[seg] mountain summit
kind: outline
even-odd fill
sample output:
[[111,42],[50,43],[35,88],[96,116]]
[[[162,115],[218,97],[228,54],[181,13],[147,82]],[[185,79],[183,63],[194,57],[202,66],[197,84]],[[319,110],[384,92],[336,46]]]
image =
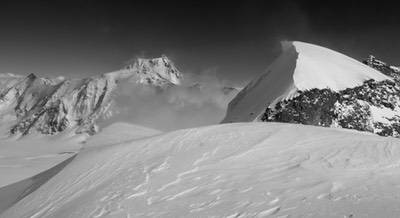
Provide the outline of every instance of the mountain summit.
[[390,66],[383,62],[376,59],[372,56],[362,63],[337,52],[318,46],[300,42],[284,42],[283,47],[283,53],[268,69],[266,73],[254,80],[245,88],[230,102],[227,114],[223,122],[257,121],[268,122],[284,122],[331,127],[336,127],[353,129],[375,133],[384,136],[400,137],[400,84],[398,68]]
[[372,79],[377,81],[390,80],[390,78],[376,70],[365,65],[347,56],[332,50],[323,47],[302,42],[292,42],[284,41],[282,44],[282,54],[267,68],[266,72],[261,75],[249,83],[230,103],[227,114],[223,122],[234,122],[253,121],[259,119],[266,107],[270,106],[283,99],[290,99],[298,95],[299,91],[304,91],[314,89],[323,89],[327,88],[334,91],[338,91],[362,85],[364,81]]
[[109,76],[121,77],[123,78],[128,77],[134,80],[138,83],[145,84],[149,84],[158,86],[179,85],[182,83],[183,76],[179,70],[175,66],[173,62],[172,62],[167,56],[163,55],[159,58],[146,59],[144,58],[136,58],[132,64],[127,65],[124,69],[109,73],[105,74]]

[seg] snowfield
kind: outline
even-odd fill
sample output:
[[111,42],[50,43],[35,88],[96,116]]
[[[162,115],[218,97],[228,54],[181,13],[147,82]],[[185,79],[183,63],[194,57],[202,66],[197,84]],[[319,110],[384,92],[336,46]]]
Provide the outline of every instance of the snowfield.
[[328,88],[334,91],[338,91],[362,85],[364,81],[372,79],[376,81],[388,80],[392,79],[378,71],[356,60],[338,52],[319,46],[298,41],[292,42],[284,41],[282,44],[282,54],[267,68],[266,72],[253,80],[230,102],[226,116],[222,122],[246,122],[256,120],[265,109],[267,107],[273,105],[278,101],[284,99],[290,99],[295,96],[299,90],[303,91],[315,88],[321,89]]
[[45,137],[36,135],[32,135],[23,139],[16,139],[12,138],[4,139],[0,139],[0,174],[2,175],[0,178],[0,188],[2,187],[35,175],[63,161],[76,154],[81,149],[82,145],[80,142],[85,138],[83,136],[69,137],[65,138],[59,137]]
[[79,143],[85,139],[84,135],[71,137],[63,136],[50,136],[46,137],[38,135],[31,135],[22,139],[16,139],[12,137],[0,139],[0,213],[13,204],[37,188],[49,179],[71,160],[80,151],[82,144]]
[[[288,124],[270,123],[236,123],[181,130],[139,139],[131,139],[122,143],[88,148],[81,151],[73,161],[41,187],[17,203],[0,215],[5,218],[42,217],[294,217],[397,217],[400,212],[398,205],[400,194],[400,143],[398,139],[376,136],[371,134],[347,130]],[[107,137],[100,134],[96,137]]]
[[159,131],[131,124],[123,123],[115,123],[103,129],[101,133],[89,138],[84,135],[71,135],[70,133],[60,134],[56,136],[46,136],[38,134],[33,134],[20,139],[13,137],[0,139],[0,176],[0,213],[10,206],[30,193],[43,184],[58,172],[71,161],[82,148],[87,149],[95,147],[107,146],[128,140],[132,140],[160,134]]

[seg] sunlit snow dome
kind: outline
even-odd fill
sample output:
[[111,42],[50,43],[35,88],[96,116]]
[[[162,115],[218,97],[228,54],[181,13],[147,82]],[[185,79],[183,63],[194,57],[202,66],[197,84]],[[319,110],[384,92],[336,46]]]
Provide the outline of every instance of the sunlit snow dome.
[[321,89],[328,88],[334,91],[338,91],[362,85],[364,81],[372,79],[377,81],[390,80],[390,78],[376,70],[352,58],[338,52],[320,46],[302,42],[294,41],[282,41],[282,54],[267,68],[265,73],[262,74],[247,85],[230,104],[225,118],[223,122],[232,122],[251,121],[256,119],[263,111],[267,107],[282,99],[289,99],[296,95],[297,91],[309,90],[315,88]]

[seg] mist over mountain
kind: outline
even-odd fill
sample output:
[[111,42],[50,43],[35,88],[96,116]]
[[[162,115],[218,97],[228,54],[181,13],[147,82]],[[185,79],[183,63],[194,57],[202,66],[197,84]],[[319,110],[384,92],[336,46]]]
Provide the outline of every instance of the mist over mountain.
[[32,132],[37,132],[45,134],[54,134],[68,130],[77,133],[95,134],[100,128],[115,122],[122,121],[146,126],[163,130],[171,130],[180,128],[198,126],[216,123],[223,117],[227,103],[237,92],[235,88],[226,87],[213,74],[194,77],[189,74],[185,77],[165,55],[159,58],[149,59],[139,58],[132,64],[120,70],[84,79],[68,79],[64,77],[50,78],[40,78],[33,74],[26,76],[10,74],[1,74],[0,81],[3,85],[0,89],[0,112],[3,134],[17,134],[26,135]]
[[362,62],[328,48],[299,41],[283,41],[282,54],[259,76],[255,78],[241,90],[228,81],[219,79],[214,69],[201,74],[183,73],[165,54],[158,58],[138,58],[122,69],[97,76],[74,80],[66,77],[42,78],[35,75],[0,74],[0,116],[2,136],[0,140],[0,173],[5,176],[0,181],[0,217],[180,217],[276,217],[352,217],[358,215],[396,217],[398,209],[399,164],[400,150],[398,138],[400,134],[400,68],[388,64],[371,55]]
[[87,0],[3,0],[0,4],[0,218],[176,218],[185,217],[204,218],[400,218],[400,55],[400,13],[395,1],[303,0],[192,1],[188,0],[151,1]]

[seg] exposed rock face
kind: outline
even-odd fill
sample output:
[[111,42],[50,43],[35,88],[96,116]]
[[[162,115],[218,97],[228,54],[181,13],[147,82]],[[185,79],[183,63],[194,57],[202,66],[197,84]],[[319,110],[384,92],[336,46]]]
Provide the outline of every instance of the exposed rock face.
[[385,74],[394,78],[399,79],[400,75],[400,68],[386,64],[386,63],[377,59],[372,55],[368,55],[370,56],[365,60],[362,62],[365,64],[380,71]]
[[167,57],[164,56],[160,58],[150,59],[139,59],[132,65],[124,69],[95,77],[77,80],[60,78],[52,79],[40,78],[33,74],[24,77],[11,74],[1,74],[0,79],[0,121],[11,120],[10,133],[26,135],[32,131],[36,131],[46,134],[52,134],[63,131],[67,129],[74,129],[76,133],[87,133],[92,134],[97,131],[96,120],[106,117],[113,103],[113,97],[118,91],[119,83],[138,83],[158,87],[161,89],[180,84],[182,78],[181,74]]
[[176,85],[181,85],[182,76],[178,69],[174,66],[173,62],[168,59],[169,58],[164,55],[161,56],[163,57],[151,59],[138,58],[133,64],[127,66],[125,69],[130,70],[139,75],[138,83],[147,84],[152,84],[160,86],[173,84]]
[[281,100],[274,105],[268,107],[259,119],[266,122],[271,121],[297,123],[330,127],[338,127],[371,132],[384,136],[400,137],[400,84],[398,68],[386,64],[371,56],[363,62],[389,76],[393,77],[393,81],[387,80],[378,82],[373,80],[365,81],[363,85],[336,92],[329,89],[314,89],[307,91],[299,91],[297,96],[289,100]]

